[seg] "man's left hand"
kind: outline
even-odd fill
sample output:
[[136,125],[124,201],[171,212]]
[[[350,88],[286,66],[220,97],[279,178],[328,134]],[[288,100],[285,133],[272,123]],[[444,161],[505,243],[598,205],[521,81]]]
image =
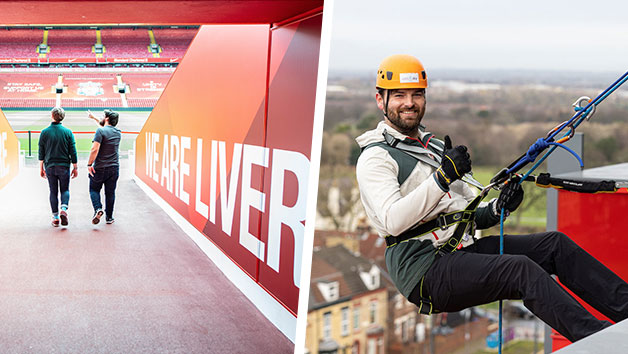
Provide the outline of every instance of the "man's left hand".
[[508,181],[508,182],[501,191],[498,199],[496,203],[496,208],[498,212],[504,207],[508,212],[514,212],[519,206],[522,203],[524,195],[524,191],[522,187],[518,182],[520,181],[516,178]]
[[76,178],[78,175],[78,168],[76,167],[74,167],[71,173],[71,175],[72,179]]

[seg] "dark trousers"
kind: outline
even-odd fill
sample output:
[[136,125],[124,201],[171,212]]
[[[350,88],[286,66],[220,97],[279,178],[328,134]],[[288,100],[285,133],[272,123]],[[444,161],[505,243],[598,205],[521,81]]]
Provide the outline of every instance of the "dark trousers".
[[94,210],[102,209],[102,206],[100,192],[104,184],[105,200],[106,207],[105,210],[106,218],[110,220],[113,216],[113,212],[115,199],[115,191],[119,174],[119,166],[110,166],[112,167],[96,168],[93,176],[89,176],[90,182],[89,184],[90,196]]
[[[565,235],[559,232],[547,232],[529,235],[504,235],[504,254],[499,256],[499,235],[480,239],[475,244],[454,253],[438,257],[425,276],[424,288],[431,297],[434,308],[440,311],[452,312],[502,299],[522,299],[525,306],[546,323],[571,341],[576,341],[609,326],[609,322],[596,319],[554,280],[551,275],[556,275],[564,285],[593,307],[615,322],[628,318],[628,284],[581,248]],[[417,294],[413,291],[411,301],[415,302]]]
[[70,173],[70,168],[63,166],[50,166],[45,169],[46,175],[49,185],[49,200],[53,214],[58,214],[59,210],[59,203],[58,196],[60,193],[62,207],[67,207],[69,203],[69,199],[70,195],[69,191]]

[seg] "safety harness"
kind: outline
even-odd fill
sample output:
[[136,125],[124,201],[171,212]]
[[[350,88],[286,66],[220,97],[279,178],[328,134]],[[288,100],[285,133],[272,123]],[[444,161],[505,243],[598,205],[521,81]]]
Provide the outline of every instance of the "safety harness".
[[[379,146],[388,151],[399,167],[398,180],[400,185],[406,180],[419,161],[439,169],[445,144],[441,140],[434,138],[432,134],[428,133],[420,140],[407,138],[403,140],[396,138],[384,129],[383,136],[385,141],[372,143],[364,147],[362,151],[374,146]],[[438,248],[437,252],[451,253],[458,247],[469,225],[473,223],[476,209],[483,197],[478,196],[463,210],[440,215],[436,218],[421,224],[396,236],[390,235],[385,238],[387,247],[391,247],[397,244],[414,238],[418,238],[439,229],[445,230],[456,224],[457,228],[448,242]],[[469,175],[465,175],[462,180],[479,188],[484,187]]]
[[[436,256],[455,252],[461,243],[467,230],[473,229],[476,211],[485,194],[479,194],[462,210],[440,215],[436,218],[418,225],[396,236],[391,235],[384,237],[388,248],[409,240],[419,238],[439,229],[444,230],[456,225],[454,232],[447,241],[436,249]],[[409,138],[403,140],[396,138],[384,130],[384,141],[372,143],[364,147],[362,151],[374,146],[378,146],[388,151],[391,157],[396,161],[399,168],[398,181],[400,185],[407,179],[416,165],[420,161],[436,168],[440,167],[444,146],[443,142],[435,138],[429,132],[420,141]],[[419,311],[426,315],[439,312],[433,308],[430,297],[424,295],[423,286],[424,277],[420,279],[420,300]],[[468,174],[463,176],[462,180],[481,189],[485,187]]]

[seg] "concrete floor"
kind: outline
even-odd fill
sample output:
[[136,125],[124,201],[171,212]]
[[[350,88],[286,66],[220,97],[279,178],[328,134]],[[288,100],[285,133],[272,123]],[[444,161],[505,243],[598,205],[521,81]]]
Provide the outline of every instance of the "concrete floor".
[[114,224],[91,225],[92,209],[88,194],[88,179],[84,161],[80,161],[79,177],[71,181],[70,192],[69,227],[51,227],[47,182],[39,176],[37,167],[23,167],[17,178],[0,191],[0,346],[3,353],[291,353],[295,346],[266,319],[159,207],[154,204],[132,180],[128,168],[123,168],[118,185]]

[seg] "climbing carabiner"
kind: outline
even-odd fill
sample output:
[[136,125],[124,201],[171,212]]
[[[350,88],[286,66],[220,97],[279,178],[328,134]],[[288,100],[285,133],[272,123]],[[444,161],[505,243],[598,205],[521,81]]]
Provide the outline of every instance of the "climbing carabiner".
[[[582,110],[593,100],[589,97],[587,96],[583,96],[579,98],[571,105],[573,106],[575,111],[577,112]],[[583,112],[583,115],[586,116],[586,120],[589,121],[591,117],[592,117],[596,110],[596,104],[594,104],[589,108],[588,112]]]

